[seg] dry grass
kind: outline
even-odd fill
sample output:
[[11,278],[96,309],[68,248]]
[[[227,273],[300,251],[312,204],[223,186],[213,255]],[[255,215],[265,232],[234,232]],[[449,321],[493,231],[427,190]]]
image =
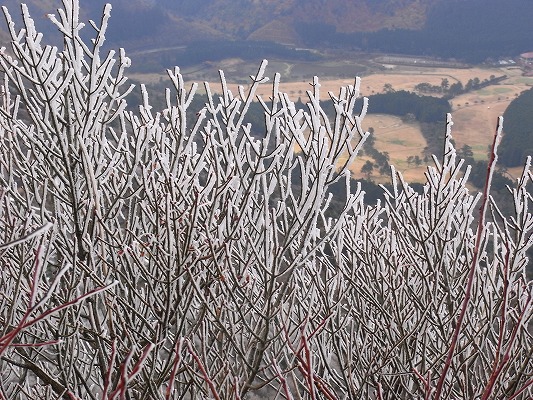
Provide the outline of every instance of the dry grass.
[[[362,77],[361,90],[362,95],[367,96],[376,93],[381,93],[385,84],[390,83],[393,89],[398,90],[407,90],[412,91],[417,84],[423,82],[427,82],[434,85],[440,85],[442,79],[446,78],[451,84],[460,80],[464,85],[470,79],[477,77],[481,80],[488,78],[492,75],[499,76],[506,74],[509,75],[509,71],[498,68],[477,68],[463,69],[441,68],[426,68],[406,67],[402,66],[391,69],[387,72],[382,72],[365,76]],[[328,90],[337,93],[340,87],[354,83],[354,79],[325,78],[320,80],[321,88],[321,98],[324,100],[328,98]],[[286,82],[282,80],[280,86],[281,90],[297,97],[303,95],[305,91],[310,89],[310,85],[309,80],[305,80]],[[271,85],[268,83],[259,88],[258,94],[264,97],[270,96],[271,92]],[[220,91],[220,84],[217,82],[210,84],[213,89]],[[233,93],[237,93],[237,84],[228,84]]]
[[[426,145],[426,142],[422,134],[418,123],[405,123],[398,117],[389,115],[375,114],[368,114],[364,121],[363,126],[367,131],[370,127],[374,128],[375,141],[375,148],[382,152],[388,152],[390,157],[390,162],[398,170],[403,173],[406,178],[411,181],[419,181],[423,180],[425,166],[417,166],[407,164],[407,157],[417,155],[423,159],[423,150]],[[356,158],[353,164],[349,167],[355,178],[362,178],[361,168],[369,158],[365,156]],[[378,176],[377,171],[372,177],[373,181],[386,182],[390,180],[388,176]]]
[[452,101],[454,124],[453,134],[457,144],[459,147],[465,144],[470,145],[473,149],[476,158],[480,159],[486,157],[488,147],[491,142],[496,126],[497,118],[502,115],[511,101],[523,91],[529,89],[529,85],[533,84],[533,78],[528,80],[521,77],[521,71],[514,69],[503,71],[502,72],[508,75],[508,79],[498,85],[492,86],[456,97]]

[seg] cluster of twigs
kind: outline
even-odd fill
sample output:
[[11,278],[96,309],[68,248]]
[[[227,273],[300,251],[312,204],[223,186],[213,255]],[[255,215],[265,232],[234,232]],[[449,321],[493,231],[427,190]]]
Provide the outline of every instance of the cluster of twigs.
[[[360,126],[368,104],[355,111],[360,79],[330,96],[335,112],[331,119],[320,106],[320,82],[315,78],[308,93],[307,110],[297,109],[287,94],[279,91],[279,76],[275,75],[269,100],[256,96],[257,86],[267,83],[265,60],[247,88],[231,93],[221,72],[222,94],[214,94],[206,82],[207,102],[192,121],[188,109],[199,85],[187,88],[178,69],[169,72],[171,87],[166,93],[166,109],[157,111],[151,107],[145,87],[138,113],[126,109],[126,70],[130,63],[124,52],[101,54],[111,8],[107,5],[92,42],[86,43],[80,38],[79,1],[64,0],[58,17],[50,17],[64,37],[63,50],[43,44],[26,7],[22,7],[23,29],[17,30],[5,6],[12,48],[0,50],[3,81],[0,112],[0,398],[137,399],[165,398],[404,399],[531,398],[533,394],[532,285],[525,273],[532,229],[529,161],[512,192],[516,211],[511,219],[501,214],[489,195],[501,129],[499,124],[484,194],[472,195],[466,187],[468,172],[452,148],[449,118],[444,158],[428,169],[424,193],[416,193],[393,168],[393,189],[380,204],[367,206],[361,189],[351,192],[348,169],[368,134]],[[244,119],[252,100],[263,104],[265,119],[264,137],[254,137]],[[331,219],[331,184],[346,181],[345,206]]]

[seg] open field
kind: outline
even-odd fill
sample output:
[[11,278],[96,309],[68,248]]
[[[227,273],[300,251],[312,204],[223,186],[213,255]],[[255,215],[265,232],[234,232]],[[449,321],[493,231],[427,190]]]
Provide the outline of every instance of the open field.
[[[386,69],[372,74],[370,64],[363,62],[359,64],[347,61],[332,62],[315,66],[309,64],[303,69],[302,65],[283,62],[271,62],[267,69],[268,77],[279,71],[281,75],[280,89],[296,101],[300,96],[305,102],[306,90],[312,90],[311,84],[313,73],[320,77],[321,100],[329,100],[328,92],[338,93],[341,86],[354,85],[354,78],[340,78],[331,76],[355,76],[357,71],[362,72],[360,89],[363,96],[383,92],[384,84],[390,84],[394,90],[404,90],[413,91],[415,86],[423,81],[438,86],[445,77],[452,84],[459,81],[466,84],[469,79],[478,78],[482,81],[492,75],[497,76],[508,75],[507,79],[496,85],[491,86],[456,97],[452,101],[452,113],[454,124],[452,133],[458,148],[466,144],[471,146],[476,159],[486,158],[488,147],[492,140],[498,116],[502,115],[510,102],[523,91],[533,85],[533,78],[522,77],[519,68],[485,68],[475,67],[466,69],[444,68],[428,68],[408,66],[386,66]],[[374,127],[376,138],[376,149],[389,152],[391,163],[411,181],[420,181],[424,179],[425,166],[417,167],[407,164],[407,156],[421,156],[425,143],[417,123],[403,123],[400,118],[389,116],[368,114],[363,124],[365,129]],[[236,95],[238,83],[231,79],[236,76],[240,78],[255,73],[257,66],[243,63],[238,60],[227,60],[218,67],[224,70],[229,88]],[[267,99],[271,96],[272,88],[269,82],[260,86],[257,94]],[[350,167],[355,176],[362,176],[360,170],[366,159],[362,156]],[[140,81],[154,82],[162,79],[160,75],[131,76]],[[220,84],[214,80],[209,80],[212,91],[220,91]],[[302,74],[310,75],[306,78],[293,79]],[[374,176],[375,180],[388,179]],[[244,88],[248,89],[248,84],[244,84]],[[512,174],[519,173],[513,169]],[[247,67],[247,73],[242,72]]]
[[520,71],[514,70],[505,71],[509,78],[498,85],[492,86],[455,97],[452,102],[454,121],[454,136],[458,146],[467,144],[473,147],[476,155],[479,155],[479,151],[486,153],[496,126],[498,116],[502,115],[510,102],[523,91],[528,89],[533,83],[533,78],[525,78],[520,75]]
[[[267,69],[267,75],[272,77],[275,72],[280,72],[281,76],[280,89],[296,97],[305,95],[305,91],[311,89],[312,76],[317,75],[321,86],[321,99],[328,99],[328,92],[338,93],[339,86],[354,85],[354,77],[358,74],[361,78],[360,93],[364,96],[383,92],[384,84],[390,84],[394,90],[404,90],[413,91],[415,86],[422,82],[427,82],[433,85],[439,85],[445,77],[451,84],[461,81],[465,85],[468,80],[476,77],[481,80],[487,79],[492,75],[498,76],[514,74],[519,76],[520,70],[508,71],[501,68],[481,68],[475,67],[467,69],[439,68],[428,68],[405,66],[391,68],[386,71],[374,73],[354,74],[344,78],[333,77],[328,75],[319,73],[322,68],[315,68],[315,74],[309,74],[309,77],[296,80],[292,80],[283,73],[283,69],[275,69],[272,64]],[[222,66],[229,86],[235,93],[239,82],[232,81],[232,75]],[[269,97],[272,86],[268,83],[259,87],[258,94],[265,97]],[[528,83],[533,84],[533,79],[528,80],[522,77],[521,83],[517,79],[514,85],[524,87]],[[214,80],[210,85],[220,91],[220,84]],[[255,69],[250,69],[246,75],[255,74]],[[289,71],[294,70],[294,67],[285,67]],[[227,67],[234,65],[228,60]],[[248,88],[248,82],[242,86]]]
[[[381,152],[388,152],[390,157],[390,164],[403,173],[404,177],[409,181],[422,181],[426,167],[422,166],[417,167],[413,165],[408,165],[407,158],[412,155],[423,158],[423,150],[426,145],[426,142],[420,130],[419,124],[416,122],[405,123],[398,117],[389,115],[377,114],[368,114],[363,121],[363,128],[367,130],[371,127],[374,128],[375,142],[375,148]],[[356,159],[350,167],[350,169],[354,177],[361,178],[365,175],[361,174],[361,169],[368,157],[363,156]],[[376,172],[371,178],[377,181],[384,182],[390,181],[389,177],[379,177]]]

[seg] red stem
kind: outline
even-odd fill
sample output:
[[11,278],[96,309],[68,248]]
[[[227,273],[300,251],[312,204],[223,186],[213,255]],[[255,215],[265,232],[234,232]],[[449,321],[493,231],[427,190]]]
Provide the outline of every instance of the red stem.
[[174,382],[178,367],[181,361],[181,352],[184,338],[180,338],[176,343],[175,350],[175,358],[173,363],[173,367],[169,378],[169,383],[166,390],[165,399],[169,400],[174,386]]
[[424,399],[427,400],[429,400],[431,393],[431,387],[429,381],[430,380],[425,378],[414,368],[413,367],[413,371],[415,374],[423,384],[426,392]]
[[502,129],[503,118],[499,116],[496,130],[493,141],[491,158],[487,168],[487,172],[483,194],[483,201],[480,208],[475,245],[464,297],[461,309],[455,327],[445,363],[438,382],[436,388],[434,399],[436,400],[440,399],[447,373],[452,363],[455,350],[470,300],[475,276],[475,272],[478,264],[480,246],[485,226],[485,218],[486,210],[488,205],[491,182],[497,159],[497,149],[501,135]]
[[526,303],[524,309],[516,322],[512,333],[508,343],[507,349],[499,366],[495,365],[493,371],[482,396],[480,400],[487,400],[491,394],[493,388],[497,380],[503,369],[508,362],[510,358],[510,354],[517,335],[523,320],[525,314],[528,309],[531,302],[531,292],[530,292]]
[[196,362],[204,378],[204,380],[207,384],[208,385],[213,396],[216,400],[220,400],[220,398],[215,386],[213,382],[209,377],[205,368],[200,359],[194,351],[190,342],[187,339],[187,345],[189,352]]
[[273,367],[276,374],[281,383],[284,392],[286,397],[286,399],[290,400],[294,399],[287,384],[287,382],[281,370],[277,364],[275,360],[273,360]]
[[122,400],[125,396],[127,387],[129,382],[137,375],[142,371],[143,363],[150,353],[155,345],[156,344],[150,343],[144,347],[144,349],[139,359],[133,367],[131,373],[127,373],[128,366],[133,355],[133,350],[129,352],[121,366],[121,377],[116,389],[111,395],[111,399],[114,399],[119,393]]
[[505,328],[506,324],[508,285],[508,266],[510,253],[508,246],[506,249],[505,263],[503,269],[504,278],[503,285],[503,299],[501,308],[501,312],[499,334],[497,348],[490,377],[483,392],[482,399],[486,399],[489,393],[492,391],[495,381],[501,370],[500,366],[500,357],[506,330]]
[[531,378],[518,390],[510,397],[509,398],[508,400],[513,400],[515,399],[523,392],[529,387],[533,385],[533,378]]
[[102,400],[108,399],[108,390],[111,379],[112,371],[116,354],[116,339],[114,339],[112,343],[111,355],[110,356],[108,364],[108,369],[107,369],[105,378],[104,382],[104,386],[102,394]]

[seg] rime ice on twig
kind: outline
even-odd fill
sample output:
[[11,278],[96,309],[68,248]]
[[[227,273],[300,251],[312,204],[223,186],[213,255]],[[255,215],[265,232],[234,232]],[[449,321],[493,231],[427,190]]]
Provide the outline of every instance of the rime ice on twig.
[[[159,398],[203,398],[245,399],[256,396],[294,398],[430,398],[439,392],[442,398],[510,397],[531,398],[531,284],[525,280],[526,251],[532,243],[533,218],[529,211],[529,163],[513,192],[516,213],[512,218],[502,215],[487,193],[483,200],[492,217],[476,234],[476,218],[480,195],[470,193],[466,185],[468,173],[452,147],[449,116],[444,157],[428,169],[423,193],[418,193],[392,168],[393,188],[377,206],[366,206],[360,186],[351,188],[348,168],[368,135],[361,127],[368,104],[356,109],[360,80],[329,95],[334,111],[328,115],[320,103],[320,79],[313,78],[305,106],[300,110],[287,93],[280,92],[280,74],[267,83],[267,61],[262,62],[246,90],[242,87],[232,94],[221,71],[222,93],[214,93],[206,82],[207,101],[201,109],[192,109],[198,85],[187,86],[178,68],[168,71],[170,88],[165,91],[165,108],[159,111],[151,105],[147,87],[140,86],[141,104],[135,112],[126,109],[128,59],[124,51],[102,53],[111,8],[106,6],[99,24],[91,23],[96,38],[87,45],[80,37],[79,2],[66,0],[53,21],[65,37],[62,50],[46,45],[23,7],[25,30],[17,31],[5,8],[13,50],[0,52],[3,74],[0,110],[0,284],[7,294],[0,297],[0,337],[10,339],[0,362],[0,393],[47,398],[69,395],[81,398]],[[264,129],[245,123],[252,102],[257,100],[264,110]],[[19,325],[30,303],[39,319]],[[344,180],[342,199],[332,197],[332,185]],[[272,84],[270,98],[257,96],[258,86]],[[459,334],[454,348],[449,347],[454,331]],[[37,270],[33,251],[39,246]],[[471,300],[464,301],[468,286]]]

